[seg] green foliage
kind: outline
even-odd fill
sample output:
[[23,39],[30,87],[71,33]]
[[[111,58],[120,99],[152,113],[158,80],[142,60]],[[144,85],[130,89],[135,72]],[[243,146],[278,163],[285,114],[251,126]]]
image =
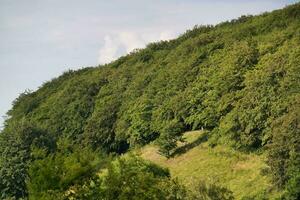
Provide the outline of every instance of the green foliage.
[[129,161],[121,159],[114,163],[108,169],[107,176],[104,176],[103,181],[103,188],[105,188],[103,191],[104,197],[107,199],[155,199],[155,197],[163,195],[163,191],[157,183],[161,181],[161,177],[168,176],[168,172],[164,171],[153,165],[149,165],[145,164],[140,160],[136,158],[131,159],[127,160]]
[[276,120],[272,125],[273,139],[270,148],[268,158],[268,164],[270,165],[273,178],[274,182],[278,187],[283,187],[285,184],[287,191],[284,198],[289,199],[296,199],[300,197],[299,185],[300,163],[300,126],[299,122],[300,116],[300,109],[299,95],[296,95],[293,103],[284,115]]
[[[78,148],[82,146],[92,146],[93,150],[99,150],[109,153],[121,154],[133,147],[144,145],[156,139],[163,154],[169,157],[181,138],[181,133],[187,130],[206,129],[210,132],[211,144],[226,143],[237,149],[249,150],[268,149],[269,153],[268,159],[275,185],[281,188],[289,187],[292,195],[298,179],[294,172],[299,166],[299,162],[294,161],[298,155],[299,137],[299,115],[295,114],[299,100],[300,87],[300,58],[299,3],[283,9],[257,16],[244,16],[230,22],[225,22],[215,26],[196,26],[177,39],[150,44],[144,49],[135,51],[108,65],[66,72],[61,76],[46,83],[35,92],[25,92],[14,101],[12,110],[8,111],[4,129],[0,136],[0,171],[1,175],[0,188],[2,197],[14,196],[18,198],[26,196],[25,182],[28,166],[32,162],[41,167],[32,157],[31,152],[41,159],[49,159],[49,163],[64,163],[65,159],[56,154],[56,142],[67,137]],[[24,120],[31,125],[27,130],[22,124]]]
[[101,173],[96,180],[92,181],[88,188],[83,193],[84,199],[103,199],[112,200],[116,199],[123,200],[135,200],[146,199],[144,200],[166,199],[175,200],[184,199],[183,195],[185,191],[183,187],[178,182],[170,180],[170,176],[168,170],[162,168],[152,163],[143,160],[134,156],[126,156],[128,157],[123,157],[116,160],[111,163],[106,170]]
[[66,151],[65,146],[62,150],[60,145],[59,150],[54,154],[50,154],[34,161],[30,164],[28,172],[27,186],[29,195],[29,199],[53,199],[57,198],[62,199],[66,190],[71,186],[82,183],[84,179],[88,178],[94,173],[98,170],[105,165],[107,159],[102,158],[101,154],[95,152],[88,148],[82,148],[73,146]]
[[240,200],[246,196],[253,198],[265,197],[265,199],[274,199],[280,195],[280,192],[275,189],[271,184],[269,175],[261,173],[261,171],[269,169],[265,162],[265,155],[261,154],[242,152],[233,149],[225,145],[218,145],[213,148],[208,147],[209,143],[205,139],[206,131],[191,131],[183,134],[185,141],[184,143],[179,143],[179,147],[175,149],[170,160],[159,154],[157,145],[150,144],[138,150],[142,158],[146,159],[169,169],[173,177],[177,177],[186,185],[189,190],[195,190],[194,186],[198,185],[198,181],[201,180],[205,181],[207,185],[218,183],[219,187],[225,186],[232,191],[235,198]]
[[36,127],[30,122],[23,120],[18,121],[20,122],[10,123],[10,124],[0,136],[0,150],[1,154],[0,159],[0,188],[1,198],[15,197],[18,198],[25,197],[27,194],[25,182],[27,175],[28,162],[32,159],[31,153],[31,149],[35,147],[42,148],[49,152],[50,152],[55,148],[55,144],[51,137],[45,137],[45,131],[41,129]]
[[183,129],[182,123],[179,122],[175,120],[168,122],[168,124],[165,124],[159,139],[158,138],[158,142],[157,142],[160,148],[159,150],[161,154],[165,155],[166,157],[170,157],[171,153],[171,150],[175,149],[177,146],[177,142],[179,141],[183,141],[182,135]]
[[283,199],[296,200],[300,198],[300,190],[299,192],[300,184],[300,173],[299,169],[300,168],[296,169],[294,173],[290,174],[291,178],[289,180],[286,185],[286,192],[283,197]]
[[152,111],[153,107],[152,103],[147,99],[143,98],[139,99],[138,99],[132,107],[132,110],[128,110],[127,113],[127,117],[128,115],[127,121],[129,122],[129,126],[127,130],[127,135],[129,139],[128,139],[131,146],[138,145],[144,145],[148,143],[156,138],[156,134],[154,132],[151,128]]
[[120,158],[110,163],[107,169],[101,172],[84,190],[75,192],[74,196],[72,197],[84,199],[101,199],[112,200],[116,199],[123,200],[138,200],[142,199],[157,200],[221,200],[233,200],[232,192],[225,188],[214,184],[207,184],[203,182],[199,182],[199,184],[195,184],[192,188],[187,188],[179,183],[178,180],[172,180],[168,171],[154,164],[132,155]]

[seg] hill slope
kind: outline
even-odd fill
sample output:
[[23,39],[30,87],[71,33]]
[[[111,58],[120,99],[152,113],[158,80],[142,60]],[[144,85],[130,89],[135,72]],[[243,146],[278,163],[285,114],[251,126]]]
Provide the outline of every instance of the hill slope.
[[[45,159],[56,159],[55,155],[64,157],[63,152],[78,152],[73,148],[91,147],[94,151],[121,154],[134,147],[143,146],[155,140],[159,146],[159,151],[166,156],[170,156],[176,148],[177,142],[182,139],[182,133],[189,130],[205,129],[209,131],[209,146],[222,145],[245,151],[267,151],[267,163],[270,167],[269,174],[272,178],[274,185],[287,191],[289,195],[299,195],[297,189],[299,185],[300,95],[300,3],[286,8],[257,16],[243,16],[238,19],[212,26],[200,26],[188,31],[175,40],[149,44],[147,48],[138,50],[107,65],[87,68],[77,71],[70,71],[44,84],[35,92],[26,92],[16,99],[12,109],[7,113],[8,118],[5,122],[5,127],[0,136],[0,188],[3,199],[10,196],[21,197],[28,196],[28,174],[33,162]],[[64,186],[75,183],[69,180]],[[72,180],[78,176],[73,176]]]
[[268,194],[268,198],[274,198],[277,192],[275,188],[272,188],[270,177],[262,173],[262,172],[268,168],[264,161],[265,159],[265,155],[243,153],[238,151],[235,151],[223,145],[219,145],[214,148],[210,148],[208,143],[203,138],[203,133],[200,131],[194,131],[183,134],[187,142],[179,146],[178,149],[183,149],[171,158],[169,160],[158,153],[158,149],[156,145],[150,144],[139,150],[139,155],[143,158],[151,161],[169,169],[173,177],[178,177],[182,182],[188,186],[194,183],[194,179],[203,180],[207,182],[215,182],[229,188],[233,193],[237,200],[247,196],[254,196],[266,193]]

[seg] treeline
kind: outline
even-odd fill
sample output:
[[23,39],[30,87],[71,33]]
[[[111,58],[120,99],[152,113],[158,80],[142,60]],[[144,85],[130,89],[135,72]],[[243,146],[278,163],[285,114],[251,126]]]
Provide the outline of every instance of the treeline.
[[[101,183],[116,185],[121,184],[122,176],[109,174],[119,173],[105,158],[109,154],[113,157],[126,152],[132,148],[139,147],[154,141],[160,146],[160,152],[168,157],[176,147],[177,141],[182,140],[182,133],[187,130],[205,129],[209,131],[209,142],[212,147],[221,143],[245,151],[267,150],[269,171],[276,187],[284,190],[283,199],[299,199],[300,165],[300,124],[300,4],[295,4],[284,9],[256,16],[245,16],[230,22],[225,22],[215,26],[198,26],[174,40],[150,44],[144,49],[138,50],[107,65],[66,72],[61,76],[46,83],[34,92],[25,92],[14,101],[12,109],[8,112],[4,130],[0,133],[0,191],[3,199],[11,197],[35,199],[41,199],[41,195],[55,195],[44,199],[55,199],[63,191],[73,195],[73,190],[83,190],[88,195],[106,195],[106,199],[116,199],[112,195],[119,192],[105,191],[112,189],[109,185],[100,187]],[[150,176],[136,178],[149,178],[143,186],[143,181],[136,183],[137,190],[150,187],[152,194],[178,195],[169,188],[183,187],[172,182],[166,171],[151,166]],[[127,165],[130,175],[130,166],[137,170],[147,170],[147,166],[132,166],[121,159],[117,165]],[[101,178],[91,178],[106,165],[108,165],[108,174]],[[92,185],[102,189],[95,191],[85,184],[94,180]],[[120,192],[119,199],[127,199],[124,187]],[[81,184],[81,188],[71,189]],[[83,199],[88,197],[77,197]]]

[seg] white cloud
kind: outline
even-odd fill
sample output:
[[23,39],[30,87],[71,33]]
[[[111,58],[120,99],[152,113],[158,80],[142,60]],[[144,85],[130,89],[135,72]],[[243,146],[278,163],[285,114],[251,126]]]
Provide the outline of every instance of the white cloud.
[[119,35],[120,41],[124,46],[126,50],[126,53],[130,53],[133,50],[137,48],[142,48],[144,47],[147,40],[144,39],[139,36],[139,34],[132,32],[121,32]]
[[168,40],[173,38],[176,36],[174,32],[168,30],[159,32],[160,31],[154,31],[152,30],[150,34],[149,31],[140,32],[126,31],[122,31],[115,34],[106,35],[104,38],[104,44],[100,50],[99,51],[98,63],[103,64],[108,63],[118,58],[118,57],[127,53],[129,53],[135,49],[140,48],[144,48],[148,43],[163,40]]
[[164,31],[160,33],[159,39],[162,40],[168,40],[173,39],[177,36],[176,35],[174,32],[170,31]]
[[100,49],[99,54],[98,62],[102,64],[110,62],[115,59],[118,55],[117,56],[118,49],[120,45],[119,41],[117,41],[114,37],[113,39],[110,35],[106,35],[104,39],[104,46]]

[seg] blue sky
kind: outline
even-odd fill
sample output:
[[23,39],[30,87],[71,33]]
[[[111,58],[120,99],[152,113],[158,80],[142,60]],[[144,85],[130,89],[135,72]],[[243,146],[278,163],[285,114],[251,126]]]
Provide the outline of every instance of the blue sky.
[[12,101],[21,93],[27,89],[36,90],[42,83],[59,75],[68,69],[76,69],[87,66],[93,66],[109,62],[137,48],[141,48],[150,42],[174,38],[181,33],[197,24],[214,24],[235,18],[245,14],[256,14],[281,8],[297,1],[294,0],[255,0],[249,1],[239,0],[160,0],[60,0],[0,0],[0,123],[0,127],[3,122],[2,116],[11,108]]

